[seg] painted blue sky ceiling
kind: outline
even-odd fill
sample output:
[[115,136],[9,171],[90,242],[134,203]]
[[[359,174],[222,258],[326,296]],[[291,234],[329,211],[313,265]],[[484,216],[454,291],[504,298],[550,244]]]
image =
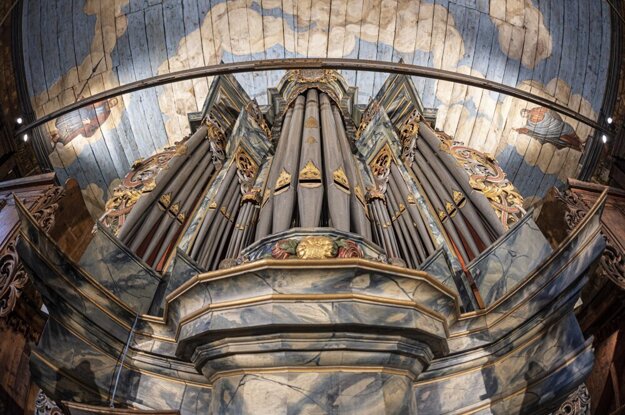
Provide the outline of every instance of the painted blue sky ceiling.
[[[381,0],[240,0],[236,1],[192,0],[24,0],[24,52],[27,80],[35,112],[41,116],[78,99],[126,83],[164,73],[216,63],[291,57],[341,57],[406,62],[465,73],[510,85],[552,99],[596,120],[604,96],[609,59],[610,31],[609,6],[602,0]],[[465,144],[496,155],[507,174],[526,197],[543,194],[547,188],[575,175],[590,128],[525,102],[488,91],[447,82],[413,78],[426,106],[439,108],[437,126]],[[198,79],[129,94],[82,111],[71,118],[51,122],[44,128],[55,149],[49,156],[60,178],[77,177],[93,207],[102,206],[112,185],[124,175],[133,161],[183,137],[188,131],[187,113],[200,109],[212,80]],[[266,89],[276,84],[283,74],[277,71],[236,76],[250,96],[266,103]],[[347,81],[357,86],[359,103],[367,103],[387,77],[383,74],[343,71]]]

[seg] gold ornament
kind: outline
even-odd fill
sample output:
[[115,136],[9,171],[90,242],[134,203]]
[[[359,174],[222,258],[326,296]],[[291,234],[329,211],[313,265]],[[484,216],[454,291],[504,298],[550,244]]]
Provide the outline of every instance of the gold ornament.
[[333,172],[333,176],[334,182],[338,185],[340,189],[348,192],[349,194],[349,182],[344,171],[342,167],[339,167],[338,169]]
[[304,187],[317,187],[321,185],[320,181],[321,179],[321,172],[314,164],[310,159],[299,173],[299,177],[300,185]]
[[304,127],[307,128],[311,129],[314,128],[318,128],[318,121],[313,117],[311,116],[307,118],[304,124]]
[[164,206],[164,207],[168,207],[171,203],[171,193],[162,194],[159,200]]
[[330,238],[323,236],[310,236],[302,239],[297,246],[296,252],[299,259],[327,259],[336,257],[337,251],[337,246]]
[[287,189],[289,186],[291,182],[291,174],[290,174],[283,168],[280,173],[279,176],[276,181],[274,188],[274,193],[278,194],[278,193],[283,191]]

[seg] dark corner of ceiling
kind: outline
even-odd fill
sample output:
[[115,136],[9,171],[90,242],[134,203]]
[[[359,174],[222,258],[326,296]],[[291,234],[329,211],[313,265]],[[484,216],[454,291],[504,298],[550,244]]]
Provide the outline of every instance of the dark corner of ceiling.
[[[611,10],[611,24],[612,30],[610,42],[610,58],[608,76],[604,98],[599,119],[610,133],[605,135],[600,131],[596,131],[588,142],[588,148],[582,161],[582,168],[578,178],[587,181],[595,180],[616,187],[625,188],[625,72],[625,2],[607,0]],[[612,122],[608,123],[609,118]]]
[[17,120],[21,118],[21,126],[35,119],[29,98],[25,76],[24,61],[22,43],[22,0],[13,0],[0,3],[0,181],[15,179],[36,174],[52,171],[52,167],[39,128],[17,135],[20,125]]

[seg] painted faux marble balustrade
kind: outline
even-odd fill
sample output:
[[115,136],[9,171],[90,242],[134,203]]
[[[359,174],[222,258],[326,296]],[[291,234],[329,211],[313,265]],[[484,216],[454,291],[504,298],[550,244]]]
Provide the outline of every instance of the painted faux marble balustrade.
[[[108,406],[112,385],[119,374],[115,399],[118,405],[132,404],[144,409],[177,409],[182,414],[218,414],[313,413],[431,414],[465,412],[500,414],[548,411],[580,383],[592,365],[592,351],[575,321],[573,306],[585,281],[585,273],[600,253],[604,242],[598,231],[601,199],[561,246],[522,253],[522,245],[541,240],[531,219],[524,220],[474,264],[490,277],[480,281],[485,294],[493,291],[492,276],[503,269],[492,266],[493,253],[501,260],[503,247],[510,243],[518,257],[532,257],[534,262],[506,260],[508,280],[490,297],[487,309],[461,315],[459,295],[444,284],[450,269],[433,265],[441,258],[440,253],[419,272],[360,257],[316,260],[264,258],[232,268],[205,273],[195,273],[164,296],[163,316],[138,315],[150,299],[132,295],[133,281],[142,285],[156,277],[108,233],[96,229],[76,262],[22,209],[22,237],[18,249],[50,311],[51,320],[33,354],[33,375],[47,394],[57,400],[67,399]],[[130,336],[130,346],[121,366],[119,360]]]

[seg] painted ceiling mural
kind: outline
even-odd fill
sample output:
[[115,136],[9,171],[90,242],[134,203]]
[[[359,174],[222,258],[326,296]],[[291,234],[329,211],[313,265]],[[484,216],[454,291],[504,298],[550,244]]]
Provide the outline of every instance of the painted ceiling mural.
[[[27,81],[36,115],[41,116],[84,97],[129,82],[184,69],[223,62],[296,57],[342,57],[412,63],[469,74],[510,85],[553,100],[595,120],[601,108],[609,63],[610,19],[608,3],[601,0],[231,0],[28,0],[24,2],[24,51]],[[179,140],[190,131],[186,114],[200,110],[212,79],[203,78],[158,87],[121,96],[64,116],[44,126],[51,148],[50,159],[61,181],[73,176],[79,180],[95,214],[102,208],[112,189],[135,161]],[[495,155],[510,178],[527,199],[544,194],[547,189],[574,175],[591,128],[534,104],[481,89],[448,82],[412,78],[426,107],[439,108],[436,126],[464,144]],[[267,101],[267,88],[277,85],[283,71],[236,75],[247,94],[262,104]],[[387,79],[385,74],[343,71],[348,83],[358,86],[358,102],[365,105]]]

